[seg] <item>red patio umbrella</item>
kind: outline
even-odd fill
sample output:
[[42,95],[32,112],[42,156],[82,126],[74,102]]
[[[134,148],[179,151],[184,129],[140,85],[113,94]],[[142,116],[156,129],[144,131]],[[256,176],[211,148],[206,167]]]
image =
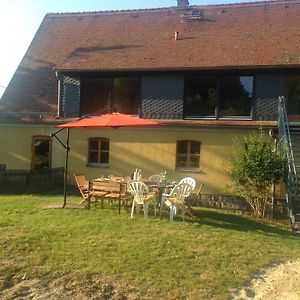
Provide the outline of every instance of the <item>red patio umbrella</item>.
[[[64,202],[63,207],[65,207],[66,203],[67,174],[68,170],[68,155],[70,150],[69,143],[69,129],[74,128],[103,128],[107,127],[114,128],[124,127],[155,126],[160,126],[161,124],[157,122],[150,120],[132,116],[116,112],[111,113],[98,116],[88,116],[77,120],[62,124],[56,126],[59,130],[51,135],[51,137],[55,137],[59,142],[66,150],[65,170],[64,179]],[[57,137],[57,133],[65,128],[67,129],[66,145]]]
[[114,128],[125,127],[148,126],[159,126],[160,124],[156,122],[150,120],[132,116],[116,112],[111,113],[98,116],[93,116],[87,117],[74,121],[56,126],[56,127],[61,128],[93,128],[110,127]]

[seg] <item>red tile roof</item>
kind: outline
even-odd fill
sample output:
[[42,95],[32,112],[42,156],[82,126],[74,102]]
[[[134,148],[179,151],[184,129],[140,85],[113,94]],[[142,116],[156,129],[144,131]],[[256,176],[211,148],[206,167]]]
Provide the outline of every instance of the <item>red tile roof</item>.
[[[47,14],[42,23],[22,61],[3,96],[0,111],[44,113],[53,118],[57,112],[57,86],[54,70],[77,71],[93,70],[105,71],[202,69],[243,68],[300,67],[300,0],[281,0],[250,3],[200,6],[190,6],[188,10],[177,9],[176,7],[144,10],[57,14]],[[200,18],[191,18],[191,9],[203,11]],[[175,41],[174,34],[176,30],[179,34],[179,39]]]

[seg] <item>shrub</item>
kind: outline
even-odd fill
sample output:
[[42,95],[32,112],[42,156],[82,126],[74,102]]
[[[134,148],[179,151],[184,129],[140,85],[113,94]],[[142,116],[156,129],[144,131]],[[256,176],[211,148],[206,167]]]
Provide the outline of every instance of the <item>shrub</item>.
[[237,194],[245,198],[252,208],[253,212],[256,217],[263,217],[267,200],[271,189],[272,184],[277,184],[284,177],[285,163],[281,158],[276,148],[272,143],[271,139],[261,130],[259,133],[252,133],[241,141],[235,138],[233,143],[234,151],[234,157],[229,161],[230,171],[230,175],[232,183],[229,187]]

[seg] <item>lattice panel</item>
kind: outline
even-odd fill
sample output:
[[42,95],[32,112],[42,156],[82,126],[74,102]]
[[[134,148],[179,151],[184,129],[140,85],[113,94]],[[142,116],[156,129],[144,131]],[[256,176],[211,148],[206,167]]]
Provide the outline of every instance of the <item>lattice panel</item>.
[[278,97],[284,95],[286,86],[287,79],[285,75],[263,74],[259,74],[256,78],[256,97],[254,109],[254,116],[256,120],[277,120],[278,116]]
[[259,120],[277,120],[278,116],[278,98],[258,98],[256,101],[256,107],[255,105],[256,111],[256,119]]
[[183,102],[184,82],[184,78],[181,76],[147,76],[143,77],[142,84],[142,116],[146,118],[167,119],[183,119]]
[[62,116],[60,117],[79,117],[80,111],[80,81],[79,77],[75,77],[63,76],[61,90],[62,88],[61,95],[61,101],[62,99],[61,106]]

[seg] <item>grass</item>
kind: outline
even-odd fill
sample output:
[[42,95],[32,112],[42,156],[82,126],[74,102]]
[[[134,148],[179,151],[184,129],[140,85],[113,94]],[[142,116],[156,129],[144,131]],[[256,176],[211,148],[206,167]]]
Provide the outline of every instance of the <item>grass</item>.
[[[184,299],[226,299],[232,289],[244,284],[252,273],[267,264],[293,258],[299,257],[300,246],[298,233],[288,231],[288,224],[272,224],[267,221],[259,220],[222,211],[203,209],[197,210],[195,219],[184,222],[179,220],[169,223],[166,216],[161,220],[151,216],[146,221],[142,215],[130,220],[130,214],[123,211],[119,216],[116,209],[93,209],[89,210],[63,209],[42,210],[43,204],[62,202],[62,196],[2,196],[0,198],[0,265],[5,266],[0,269],[0,276],[9,276],[16,273],[25,273],[28,277],[58,278],[62,276],[91,276],[102,273],[116,281],[123,280],[140,293],[141,299],[149,298]],[[68,201],[79,203],[79,197],[70,197]]]

